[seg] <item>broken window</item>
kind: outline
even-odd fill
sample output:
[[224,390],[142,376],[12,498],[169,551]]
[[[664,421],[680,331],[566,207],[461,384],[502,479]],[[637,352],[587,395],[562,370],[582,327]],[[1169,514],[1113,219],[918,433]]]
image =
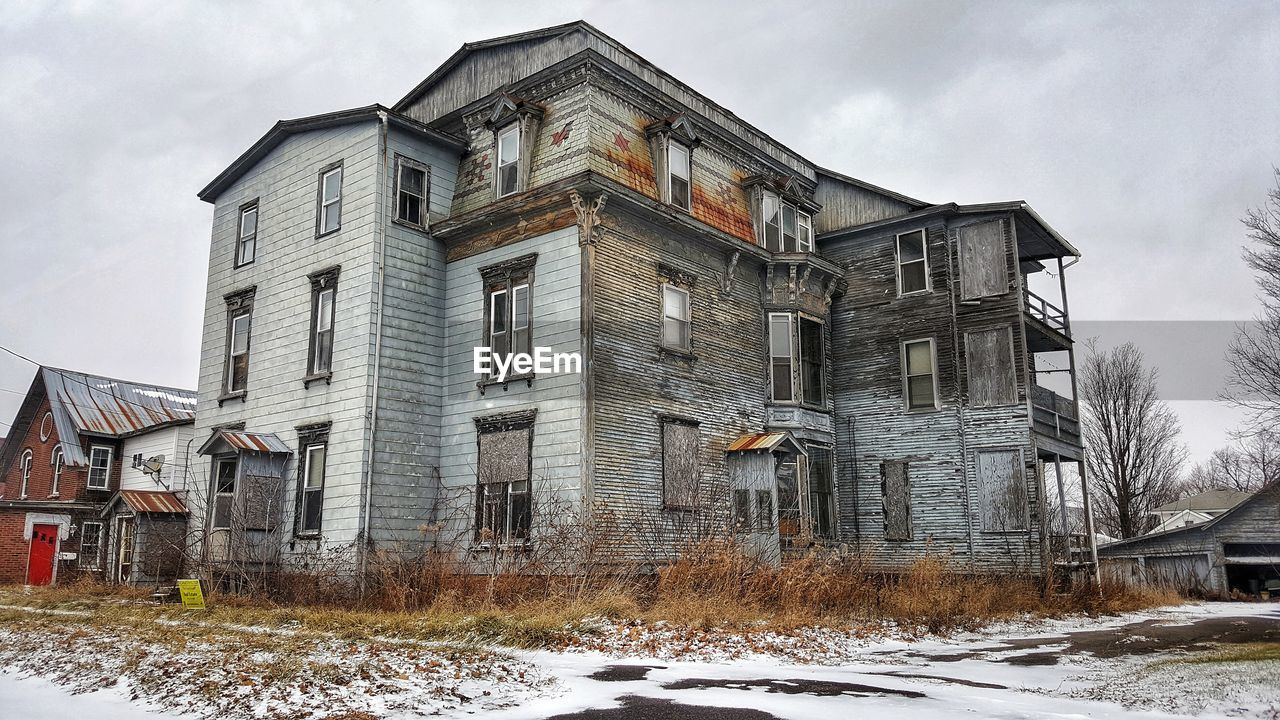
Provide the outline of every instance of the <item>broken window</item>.
[[771,388],[772,400],[779,402],[789,402],[794,400],[793,364],[792,317],[790,313],[769,313],[769,325]]
[[834,473],[832,451],[830,447],[811,445],[808,449],[809,502],[811,517],[811,529],[814,536],[823,539],[833,539],[835,535],[834,518],[835,514]]
[[959,232],[959,250],[962,299],[974,299],[1007,293],[1008,289],[1008,274],[1003,225],[999,219],[960,227]]
[[902,295],[929,290],[926,232],[922,229],[896,235],[896,246],[898,269],[898,294]]
[[772,531],[774,520],[773,503],[773,495],[771,491],[766,489],[757,489],[755,492],[756,504],[756,526],[759,531]]
[[802,397],[804,402],[811,405],[823,405],[825,401],[825,363],[823,323],[804,317],[799,317],[799,346],[800,356]]
[[231,527],[238,467],[237,458],[220,458],[215,461],[214,474],[214,503],[211,529],[226,529]]
[[77,559],[79,567],[86,569],[98,569],[100,562],[100,553],[103,524],[99,522],[83,522],[80,528],[80,547]]
[[684,419],[664,418],[661,422],[663,474],[663,499],[665,508],[688,509],[699,507],[700,458],[699,426],[695,423]]
[[498,133],[497,138],[497,197],[501,198],[513,194],[519,190],[519,172],[520,138],[519,123],[514,123]]
[[733,523],[735,531],[740,532],[744,532],[752,529],[751,516],[751,491],[747,489],[735,489],[733,492]]
[[327,442],[307,445],[304,451],[300,477],[301,481],[299,520],[299,535],[314,535],[320,532],[321,526],[327,447]]
[[1017,404],[1017,390],[1013,356],[1012,331],[1010,327],[1005,327],[981,331],[969,332],[965,335],[970,404],[975,407],[982,407]]
[[1028,505],[1027,490],[1023,472],[1020,450],[990,450],[976,452],[976,464],[983,531],[999,532],[1026,530],[1028,522]]
[[528,539],[531,522],[531,462],[532,414],[516,419],[497,419],[479,420],[477,515],[476,539],[483,542],[507,542]]
[[687,290],[668,284],[662,284],[663,307],[662,346],[669,348],[684,351],[690,351],[690,298]]
[[110,481],[111,468],[113,449],[107,446],[93,445],[90,452],[90,464],[87,485],[91,489],[107,489]]
[[762,231],[759,235],[763,245],[772,252],[812,252],[812,218],[795,204],[766,189],[760,196]]
[[911,519],[911,496],[908,467],[908,463],[900,461],[886,461],[881,463],[882,497],[886,540],[908,540],[912,538]]
[[340,269],[336,266],[310,275],[312,294],[311,344],[309,355],[308,376],[320,376],[330,374],[332,367],[334,336],[336,285]]
[[323,170],[320,175],[319,202],[317,225],[317,235],[324,235],[340,229],[341,217],[341,200],[343,169],[340,162]]
[[235,263],[237,267],[251,263],[255,259],[256,251],[256,237],[258,225],[258,204],[256,200],[241,207],[239,218]]
[[902,357],[904,376],[904,391],[907,409],[913,410],[938,408],[934,345],[932,338],[903,342],[902,347]]
[[427,166],[405,157],[396,157],[396,220],[415,227],[424,229],[428,226],[429,208],[429,170]]
[[668,196],[672,205],[687,210],[691,210],[691,154],[689,148],[680,143],[669,140],[667,144],[668,159]]

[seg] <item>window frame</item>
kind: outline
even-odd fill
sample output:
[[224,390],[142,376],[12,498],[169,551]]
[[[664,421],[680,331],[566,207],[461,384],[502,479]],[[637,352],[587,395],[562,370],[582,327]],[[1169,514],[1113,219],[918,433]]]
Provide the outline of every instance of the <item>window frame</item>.
[[[342,223],[342,212],[344,169],[343,161],[339,160],[324,167],[318,172],[316,234],[317,239],[340,231]],[[337,175],[337,196],[331,200],[325,200],[326,181],[333,175]],[[326,210],[331,206],[336,206],[336,223],[331,227],[326,227]]]
[[[781,403],[794,404],[796,400],[796,325],[794,312],[768,312],[767,317],[768,352],[770,380],[770,401],[774,403]],[[775,318],[785,317],[787,321],[787,330],[786,335],[788,346],[787,358],[788,378],[787,386],[789,389],[787,398],[779,398],[776,393],[778,386],[777,366],[782,355],[775,354],[774,341]]]
[[[89,468],[86,477],[86,488],[92,490],[106,490],[110,488],[111,472],[111,467],[114,460],[114,448],[107,445],[94,444],[90,446],[89,459]],[[105,450],[107,457],[104,472],[103,483],[99,486],[94,484],[94,456],[100,450]]]
[[[928,293],[932,291],[932,283],[929,260],[928,235],[928,228],[919,228],[912,230],[895,234],[895,242],[894,249],[898,296],[905,297]],[[924,269],[924,288],[908,291],[904,289],[903,280],[903,266],[921,264]],[[919,234],[921,238],[921,258],[916,260],[902,261],[902,238],[906,236]]]
[[[682,353],[692,353],[692,335],[691,294],[688,288],[680,286],[670,282],[662,282],[660,286],[662,317],[660,333],[660,344],[662,348]],[[670,341],[667,330],[668,320],[683,324],[683,343]],[[682,307],[677,309],[682,310],[684,317],[679,317],[670,313],[672,309],[668,305],[669,292],[682,298]]]
[[[476,485],[474,525],[474,541],[478,547],[523,546],[532,542],[534,509],[532,492],[533,472],[534,425],[536,418],[536,409],[475,418],[476,432]],[[485,469],[483,436],[520,431],[527,439],[523,477],[494,480],[488,479],[482,474]],[[502,527],[500,532],[488,527],[488,509],[494,505],[489,501],[493,486],[502,485],[502,498],[497,501],[502,507]],[[522,495],[524,499],[522,510],[518,515],[512,512],[513,499]],[[484,538],[484,529],[490,529],[491,537]],[[518,489],[516,485],[523,485],[523,489]]]
[[[700,460],[703,449],[700,422],[689,418],[661,414],[658,418],[660,455],[662,478],[662,509],[669,511],[693,512],[700,509],[702,505],[701,481],[702,477]],[[692,466],[693,475],[689,480],[690,485],[684,498],[677,497],[677,493],[672,489],[668,473],[668,455],[667,430],[668,426],[677,427],[692,428],[696,438],[695,448],[697,453],[693,459]],[[688,502],[681,503],[680,499]]]
[[[812,214],[803,209],[799,203],[793,201],[773,190],[760,189],[760,219],[761,227],[758,240],[760,245],[770,252],[783,253],[813,253],[813,227]],[[793,227],[791,237],[794,247],[788,248],[786,229],[789,212],[792,219],[791,223]],[[769,247],[769,234],[771,227],[776,234],[777,249]],[[776,222],[771,222],[767,208],[771,204],[776,207]]]
[[[829,541],[836,540],[839,534],[837,504],[836,469],[835,447],[827,444],[806,444],[808,459],[805,464],[807,499],[808,503],[811,537]],[[822,466],[814,460],[817,453],[825,453],[827,474],[825,478],[826,490],[822,493],[814,489],[815,466]],[[827,500],[825,517],[820,519],[818,501],[820,495],[825,495]],[[825,519],[826,533],[820,532],[819,524]]]
[[754,495],[754,509],[756,517],[755,530],[763,532],[769,532],[775,529],[774,509],[775,505],[773,491],[766,488],[756,488]]
[[[223,395],[230,395],[242,394],[247,391],[249,355],[251,351],[252,333],[252,309],[247,309],[229,311],[224,375],[223,386]],[[245,336],[245,346],[243,351],[239,353],[235,352],[236,323],[241,320],[246,323]],[[244,355],[245,370],[243,387],[235,388],[235,360],[239,355]]]
[[[496,199],[501,199],[517,194],[521,191],[521,147],[523,140],[519,121],[515,121],[495,131],[494,164],[494,182]],[[504,162],[502,147],[503,138],[511,135],[515,136],[514,158]],[[514,166],[514,178],[511,191],[503,193],[503,169],[509,166]]]
[[[693,148],[672,138],[668,138],[666,145],[666,185],[668,205],[688,212],[692,212],[692,194],[693,190],[692,173],[692,160]],[[686,185],[684,197],[685,205],[676,201],[673,179],[682,179]],[[685,171],[685,177],[680,177],[676,172],[676,165],[673,161],[672,154],[673,148],[685,155],[679,166]]]
[[[827,371],[826,327],[825,322],[803,314],[798,314],[796,320],[796,336],[795,352],[800,384],[799,402],[803,405],[819,408],[825,407],[827,403],[826,375]],[[819,391],[817,400],[810,399],[807,378],[808,365],[812,362],[806,358],[804,352],[805,324],[816,326],[819,352],[817,363],[817,374]]]
[[58,497],[60,494],[60,488],[63,471],[65,467],[65,456],[60,442],[54,448],[51,454],[52,477],[49,497]]
[[[300,453],[302,461],[299,465],[299,473],[296,530],[296,537],[311,538],[320,537],[323,526],[323,508],[324,492],[327,476],[328,440],[326,439],[308,442],[303,445]],[[317,452],[321,454],[319,483],[318,487],[311,487],[311,475],[314,459],[313,455]],[[314,513],[314,527],[308,527],[308,519],[309,503],[313,501],[318,504]]]
[[[332,377],[335,346],[336,346],[336,317],[337,295],[341,266],[334,266],[308,274],[311,289],[310,300],[310,321],[308,337],[308,350],[304,386],[309,387],[312,382],[323,379],[328,383]],[[330,298],[327,317],[322,316],[322,301],[327,294]],[[323,348],[321,343],[326,340],[321,334],[328,332],[327,348]],[[327,357],[327,364],[323,367],[318,366],[321,357]],[[327,320],[328,330],[321,329]],[[322,354],[322,349],[328,350]]]
[[[258,197],[241,205],[237,214],[236,239],[233,262],[233,268],[240,268],[252,264],[256,259],[257,239],[261,215]],[[253,213],[253,232],[246,235],[244,231],[245,219],[248,213]],[[245,246],[250,247],[247,259],[245,257]]]
[[[409,157],[397,154],[395,158],[394,195],[393,222],[408,227],[424,231],[428,230],[430,223],[430,195],[431,169],[429,165]],[[402,194],[418,197],[420,201],[419,214],[419,222],[415,223],[402,217],[403,207],[402,202]],[[421,172],[423,176],[421,196],[416,196],[411,192],[404,190],[404,174],[406,170]]]
[[[80,539],[77,560],[78,567],[88,570],[101,570],[101,558],[103,531],[106,524],[100,521],[83,521],[80,526]],[[89,536],[88,527],[97,526],[93,544],[94,551],[90,563],[85,560],[88,555],[85,550],[86,540]]]
[[20,458],[19,466],[21,478],[19,499],[26,499],[28,495],[31,472],[32,472],[34,454],[31,448],[25,448]]
[[752,493],[750,488],[733,488],[732,493],[732,501],[731,505],[733,530],[737,533],[751,532],[756,530],[752,510]]
[[[933,412],[941,409],[941,403],[937,359],[936,342],[933,337],[924,337],[904,340],[900,344],[900,369],[902,380],[903,402],[906,412]],[[929,376],[931,377],[933,401],[932,405],[913,406],[910,391],[910,379],[914,377],[924,377],[923,373],[909,374],[909,365],[908,346],[927,342],[929,347],[930,369]]]
[[[533,354],[533,302],[534,268],[538,257],[535,252],[480,269],[483,285],[482,336],[484,344],[494,353]],[[505,299],[503,316],[502,347],[495,347],[494,342],[498,308],[494,298],[501,296]],[[516,323],[516,299],[519,291],[525,291],[525,323],[518,327]],[[520,374],[509,373],[502,381],[506,383],[514,379],[532,379],[534,372]],[[491,363],[491,374],[479,382],[496,382],[498,374],[496,363]],[[515,348],[517,331],[523,333],[522,347]]]
[[[211,492],[213,500],[209,515],[210,531],[230,530],[234,523],[235,498],[239,483],[239,467],[240,459],[238,455],[227,455],[214,458],[213,462],[212,485]],[[221,475],[220,468],[225,465],[233,466],[233,472],[231,476],[231,486],[229,491],[223,491],[220,482]],[[218,510],[219,500],[226,498],[229,506],[226,511],[226,524],[218,525]]]

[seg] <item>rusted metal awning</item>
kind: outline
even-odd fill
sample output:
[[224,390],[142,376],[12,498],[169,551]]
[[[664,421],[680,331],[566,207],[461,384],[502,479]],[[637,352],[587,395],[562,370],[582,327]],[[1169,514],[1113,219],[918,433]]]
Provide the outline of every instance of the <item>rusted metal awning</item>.
[[[125,503],[132,512],[142,514],[187,514],[187,509],[173,492],[152,491],[122,490],[117,493],[116,499]],[[107,503],[104,513],[110,511],[117,501]]]
[[805,454],[803,448],[788,431],[775,431],[747,434],[740,436],[727,447],[726,452],[753,451],[766,451],[789,450]]
[[289,454],[293,451],[276,435],[271,433],[257,433],[240,430],[221,429],[214,431],[210,438],[201,447],[197,453],[203,455],[216,454],[222,452],[248,452],[274,454]]

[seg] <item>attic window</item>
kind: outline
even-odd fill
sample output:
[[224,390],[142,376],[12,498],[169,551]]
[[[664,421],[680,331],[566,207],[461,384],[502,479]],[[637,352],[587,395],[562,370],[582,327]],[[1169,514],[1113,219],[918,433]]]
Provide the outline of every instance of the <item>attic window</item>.
[[498,133],[497,164],[497,193],[499,198],[513,194],[519,190],[519,154],[520,146],[518,125],[512,125]]
[[761,227],[759,232],[761,242],[770,252],[811,252],[813,248],[811,215],[801,210],[797,205],[771,191],[765,190],[761,193],[760,206]]
[[682,113],[651,124],[645,128],[650,144],[651,156],[654,160],[654,170],[661,201],[674,207],[691,212],[693,187],[692,168],[692,153],[701,143],[694,130],[692,122]]
[[485,124],[493,131],[494,185],[496,200],[527,190],[532,164],[532,155],[539,125],[544,113],[543,108],[503,93],[499,96]]
[[668,162],[668,192],[671,204],[685,210],[691,210],[691,159],[689,149],[678,142],[669,142],[667,158]]

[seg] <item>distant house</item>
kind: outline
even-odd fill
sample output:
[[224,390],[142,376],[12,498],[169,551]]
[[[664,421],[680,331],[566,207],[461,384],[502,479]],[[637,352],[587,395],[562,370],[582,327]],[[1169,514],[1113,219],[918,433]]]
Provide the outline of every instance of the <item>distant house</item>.
[[[1243,492],[1243,499],[1205,522],[1163,530],[1101,546],[1097,550],[1105,572],[1128,582],[1166,585],[1182,591],[1196,592],[1209,596],[1225,596],[1233,592],[1257,594],[1268,590],[1273,596],[1280,595],[1280,486],[1272,486],[1251,494]],[[1200,512],[1190,506],[1168,511],[1176,517],[1185,512]]]
[[1206,522],[1226,512],[1250,496],[1251,492],[1220,489],[1215,489],[1180,499],[1154,509],[1150,514],[1157,518],[1159,523],[1151,532],[1161,532]]
[[43,366],[36,374],[0,451],[0,582],[45,585],[78,575],[89,575],[112,581],[133,582],[177,573],[174,562],[182,554],[146,540],[158,538],[155,528],[175,527],[179,538],[185,527],[186,456],[190,450],[195,408],[195,392],[129,382]]

